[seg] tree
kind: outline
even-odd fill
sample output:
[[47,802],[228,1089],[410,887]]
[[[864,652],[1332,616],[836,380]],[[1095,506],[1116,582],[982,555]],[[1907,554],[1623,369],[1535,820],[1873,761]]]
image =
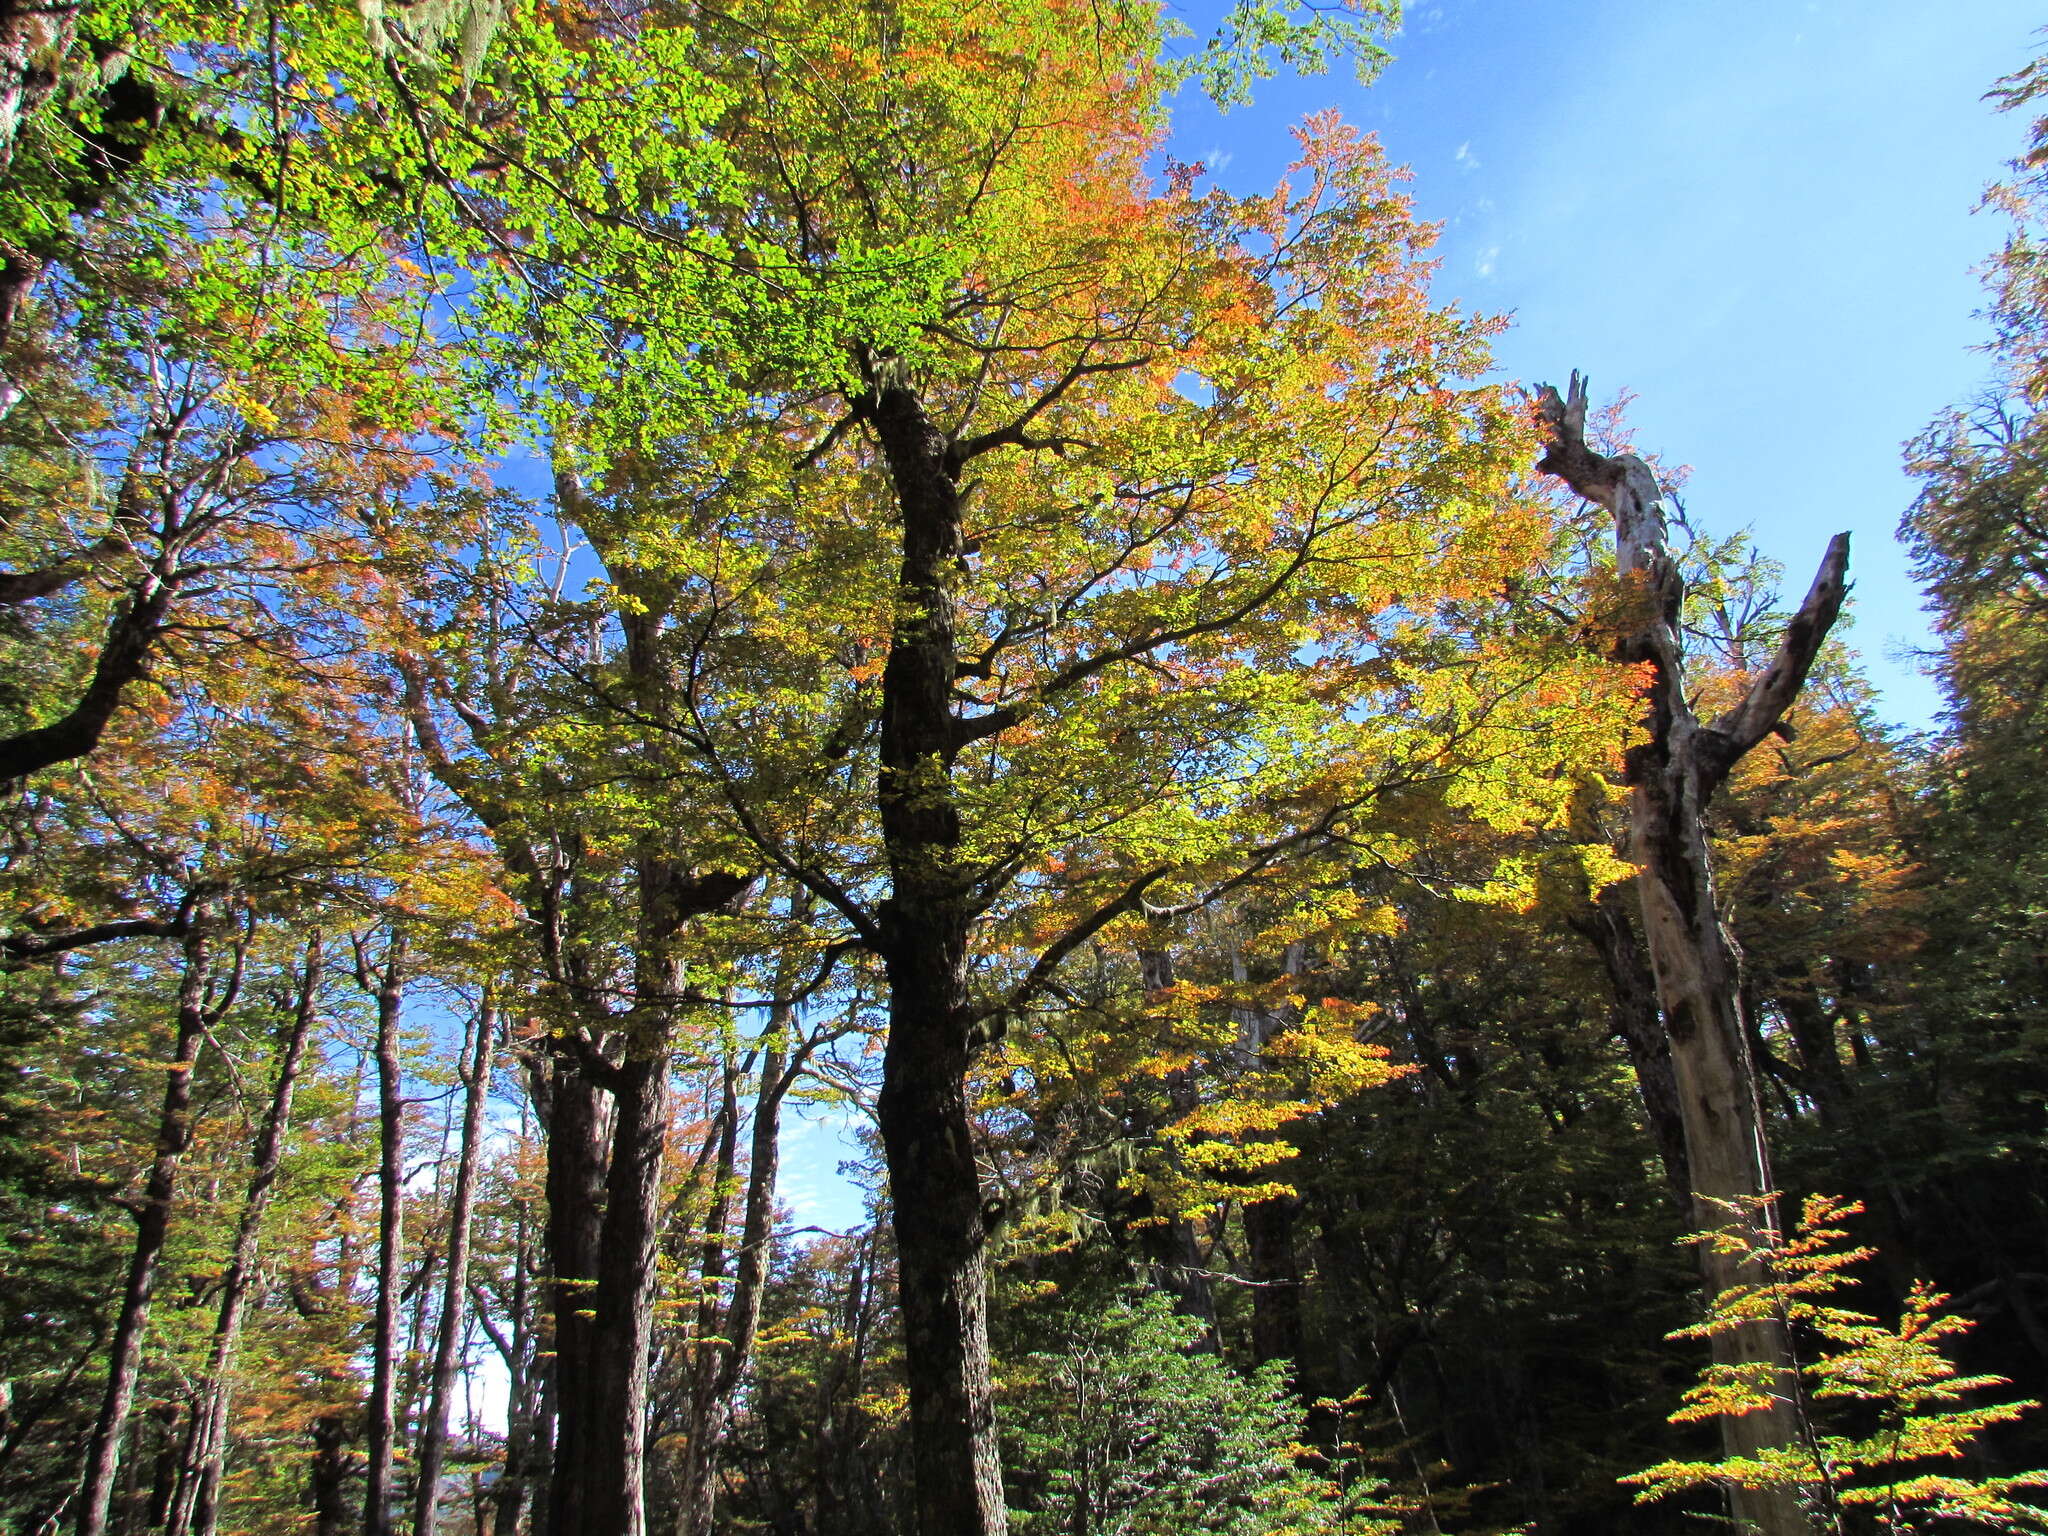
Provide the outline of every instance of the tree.
[[[1447,383],[1477,359],[1478,329],[1422,304],[1418,248],[1371,146],[1327,122],[1305,136],[1302,190],[1248,201],[1144,184],[1150,23],[1122,10],[1077,53],[1058,15],[986,13],[964,34],[939,16],[904,15],[882,36],[852,12],[834,20],[857,45],[831,77],[773,76],[774,115],[751,146],[782,191],[750,211],[749,234],[793,254],[845,244],[904,250],[940,231],[956,271],[945,320],[912,337],[856,336],[836,398],[791,393],[764,422],[733,424],[747,456],[705,464],[707,444],[677,444],[701,497],[693,549],[647,530],[640,560],[684,563],[704,594],[665,643],[688,648],[679,739],[726,802],[721,818],[763,863],[810,890],[887,972],[891,1026],[879,1103],[900,1269],[922,1530],[989,1531],[1002,1526],[982,1302],[988,1234],[1002,1219],[979,1180],[966,1086],[974,1055],[1043,994],[1068,956],[1160,906],[1199,905],[1332,836],[1373,838],[1376,814],[1412,782],[1447,780],[1446,799],[1508,808],[1505,726],[1538,706],[1540,668],[1436,628],[1438,593],[1495,588],[1538,526],[1495,508],[1509,418],[1496,397]],[[929,114],[910,140],[894,105],[906,93]],[[1002,962],[981,934],[1016,938]]]
[[[1946,1468],[1967,1455],[1985,1431],[2040,1405],[2024,1401],[1970,1405],[1971,1398],[2008,1383],[2003,1377],[1959,1375],[1938,1342],[1970,1331],[1970,1321],[1944,1311],[1949,1298],[1916,1283],[1896,1326],[1826,1299],[1850,1283],[1846,1269],[1873,1256],[1871,1248],[1846,1246],[1842,1221],[1862,1211],[1856,1203],[1813,1195],[1789,1238],[1760,1244],[1757,1215],[1730,1205],[1725,1225],[1693,1235],[1696,1244],[1728,1247],[1748,1275],[1714,1300],[1707,1319],[1676,1336],[1711,1337],[1769,1319],[1815,1340],[1814,1357],[1801,1366],[1811,1400],[1794,1403],[1801,1433],[1793,1442],[1728,1455],[1718,1462],[1666,1462],[1624,1480],[1641,1486],[1639,1500],[1653,1500],[1697,1486],[1798,1494],[1804,1528],[1831,1536],[1865,1530],[1898,1533],[1958,1522],[1977,1529],[2030,1532],[2048,1529],[2048,1512],[2022,1494],[2048,1484],[2048,1471],[1983,1476],[1955,1475]],[[1782,1387],[1774,1367],[1754,1362],[1716,1362],[1688,1392],[1675,1421],[1738,1417],[1775,1409]],[[1863,1422],[1834,1433],[1815,1420],[1824,1401],[1862,1406]]]
[[[1769,1225],[1771,1178],[1735,955],[1718,910],[1702,813],[1737,761],[1783,723],[1846,596],[1847,534],[1835,536],[1806,599],[1785,630],[1776,655],[1732,708],[1702,725],[1687,698],[1679,620],[1684,581],[1669,554],[1661,488],[1647,465],[1634,455],[1601,456],[1585,440],[1587,388],[1575,372],[1566,398],[1544,385],[1538,392],[1538,414],[1550,440],[1539,466],[1614,515],[1619,574],[1635,586],[1616,644],[1617,658],[1644,667],[1647,739],[1628,751],[1626,777],[1631,790],[1630,854],[1639,867],[1638,892],[1677,1084],[1696,1210],[1705,1217],[1721,1202],[1740,1202]],[[1717,1362],[1766,1365],[1783,1376],[1790,1371],[1790,1349],[1781,1324],[1763,1317],[1712,1337]],[[1727,1418],[1722,1425],[1732,1455],[1793,1442],[1790,1381],[1774,1409]],[[1788,1536],[1800,1527],[1796,1506],[1783,1490],[1740,1491],[1734,1500],[1737,1518],[1775,1536]],[[1739,1282],[1742,1259],[1712,1244],[1700,1249],[1708,1290],[1717,1295]]]
[[1290,1394],[1278,1362],[1241,1378],[1211,1353],[1193,1348],[1201,1323],[1176,1314],[1161,1295],[1125,1294],[1102,1304],[1073,1307],[1047,1320],[1059,1347],[1034,1353],[1018,1364],[1004,1389],[1010,1481],[1028,1501],[1014,1523],[1023,1536],[1159,1536],[1195,1531],[1251,1536],[1282,1532],[1341,1531],[1370,1536],[1400,1529],[1392,1511],[1374,1503],[1375,1484],[1355,1475],[1349,1488],[1311,1471],[1302,1461],[1306,1411]]

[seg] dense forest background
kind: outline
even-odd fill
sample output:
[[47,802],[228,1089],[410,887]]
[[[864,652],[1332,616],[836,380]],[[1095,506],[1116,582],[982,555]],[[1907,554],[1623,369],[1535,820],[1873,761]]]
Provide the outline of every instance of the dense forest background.
[[[1106,1],[0,3],[0,1531],[595,1536],[1593,1531],[2047,1529],[2048,1415],[2003,1406],[2047,1395],[2048,643],[2048,63],[1994,84],[2019,155],[1990,194],[2010,231],[1986,267],[1989,387],[1936,417],[1908,452],[1921,491],[1900,524],[1931,605],[1945,713],[1924,733],[1887,726],[1840,632],[1841,544],[1802,604],[1738,529],[1689,519],[1611,401],[1490,381],[1491,321],[1430,300],[1429,241],[1376,143],[1329,115],[1308,120],[1286,184],[1238,196],[1163,149],[1175,99],[1241,100],[1277,71],[1376,68],[1395,18],[1377,6],[1237,6],[1212,34],[1174,37],[1152,5]],[[778,1195],[784,1129],[809,1105],[860,1124],[867,1220],[845,1232],[798,1225]],[[1707,979],[1679,979],[1656,850],[1677,848]],[[1699,1039],[1726,1048],[1721,1120],[1693,1076]]]

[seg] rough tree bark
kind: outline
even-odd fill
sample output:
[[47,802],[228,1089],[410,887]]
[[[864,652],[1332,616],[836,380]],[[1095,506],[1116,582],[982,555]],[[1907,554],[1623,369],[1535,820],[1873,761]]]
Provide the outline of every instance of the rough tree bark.
[[177,1032],[160,1111],[154,1155],[136,1215],[137,1229],[128,1274],[110,1348],[106,1393],[88,1445],[75,1525],[78,1536],[105,1536],[120,1459],[120,1446],[132,1410],[146,1327],[161,1269],[180,1164],[191,1139],[192,1078],[204,1042],[214,1022],[231,1002],[240,982],[241,949],[238,945],[234,973],[218,998],[214,997],[210,922],[196,911],[186,929],[177,1006]]
[[[1686,696],[1680,618],[1684,581],[1668,549],[1661,490],[1648,466],[1635,455],[1602,456],[1585,443],[1586,383],[1575,372],[1565,397],[1541,386],[1536,407],[1549,441],[1539,466],[1614,515],[1619,572],[1641,589],[1616,645],[1619,659],[1646,666],[1645,739],[1628,751],[1624,773],[1630,792],[1630,846],[1678,1093],[1697,1228],[1722,1228],[1741,1210],[1767,1240],[1776,1237],[1769,1167],[1747,1030],[1741,1013],[1738,956],[1718,914],[1704,821],[1706,806],[1733,766],[1768,734],[1786,732],[1785,718],[1845,597],[1848,535],[1836,535],[1776,654],[1739,703],[1710,723],[1698,721]],[[1783,1326],[1756,1322],[1713,1338],[1714,1359],[1729,1365],[1769,1363],[1780,1382],[1775,1408],[1721,1419],[1724,1446],[1734,1456],[1794,1443],[1798,1434],[1797,1384]],[[1737,1524],[1774,1536],[1803,1536],[1808,1528],[1796,1490],[1742,1493],[1732,1501]],[[1706,1287],[1713,1294],[1753,1279],[1737,1258],[1704,1245],[1698,1249]]]
[[546,1214],[543,1235],[552,1356],[549,1387],[555,1408],[554,1431],[547,1460],[536,1479],[534,1527],[553,1536],[575,1536],[579,1529],[573,1498],[584,1475],[584,1436],[592,1418],[588,1399],[594,1318],[591,1291],[595,1283],[602,1223],[607,1119],[597,1086],[566,1053],[550,1057],[538,1075],[537,1108],[546,1130]]
[[[1600,958],[1608,980],[1611,1031],[1623,1042],[1634,1070],[1644,1114],[1671,1189],[1681,1208],[1690,1211],[1692,1189],[1685,1151],[1685,1133],[1670,1045],[1663,1026],[1654,972],[1628,911],[1629,899],[1618,884],[1596,892],[1582,888],[1582,903],[1566,917],[1567,926],[1589,942]],[[1573,838],[1585,844],[1609,841],[1596,809],[1594,785],[1584,784],[1572,807]]]
[[235,1361],[248,1294],[255,1275],[262,1225],[280,1168],[296,1088],[310,1038],[324,966],[323,939],[317,931],[308,938],[295,1004],[282,1045],[272,1094],[251,1153],[251,1171],[228,1270],[224,1279],[201,1397],[192,1414],[165,1525],[166,1536],[213,1536],[218,1524],[220,1482],[224,1468]]
[[954,584],[964,552],[962,496],[952,444],[901,379],[884,381],[868,398],[867,410],[892,478],[902,524],[897,613],[883,675],[878,809],[893,883],[879,914],[880,952],[890,985],[889,1028],[877,1114],[888,1169],[905,1345],[917,1536],[1002,1536],[1006,1523],[994,1414],[986,1312],[986,1258],[991,1214],[984,1209],[965,1084],[974,1043],[966,964],[973,901],[956,864],[963,824],[951,776],[961,744],[952,709],[959,666]]
[[[696,1353],[691,1363],[689,1432],[677,1476],[676,1536],[710,1536],[715,1511],[717,1456],[729,1424],[733,1403],[758,1331],[773,1245],[781,1107],[796,1077],[789,1040],[795,1008],[779,999],[770,1012],[767,1042],[762,1049],[749,1142],[746,1193],[729,1300],[719,1307],[716,1287],[709,1286],[698,1320]],[[704,1266],[707,1283],[715,1266],[722,1276],[724,1220],[721,1214],[713,1239],[720,1245],[717,1260]],[[787,991],[785,976],[777,991]]]
[[77,20],[83,6],[63,0],[0,0],[0,177],[9,172],[23,122],[54,93],[62,77],[62,67],[75,39]]
[[576,1430],[582,1461],[572,1470],[559,1455],[550,1506],[551,1526],[563,1536],[643,1536],[648,1362],[658,1281],[657,1263],[672,1061],[678,1024],[686,1004],[684,967],[676,941],[687,922],[740,901],[751,887],[751,877],[719,870],[698,877],[649,845],[637,859],[638,908],[633,1008],[620,1025],[622,1060],[601,1074],[612,1101],[612,1127],[588,1338],[587,1381],[560,1379],[559,1419],[566,1439],[572,1401],[588,1420]]
[[466,1324],[472,1213],[497,1019],[496,1010],[487,992],[474,1024],[475,1034],[462,1069],[464,1112],[449,1222],[448,1250],[429,1387],[429,1404],[420,1439],[413,1536],[435,1536],[439,1512],[439,1490],[447,1442],[449,1405]]
[[[509,1337],[491,1324],[489,1298],[483,1290],[472,1285],[476,1315],[502,1356],[509,1381],[506,1444],[502,1473],[492,1491],[492,1536],[519,1536],[530,1501],[542,1407],[540,1396],[542,1376],[535,1358],[533,1314],[529,1283],[531,1266],[526,1200],[515,1200],[513,1268],[511,1291],[504,1305],[510,1324]],[[527,1130],[522,1114],[522,1140]]]
[[403,1005],[407,943],[404,928],[393,925],[376,987],[377,1025],[375,1048],[379,1112],[379,1234],[371,1344],[372,1382],[366,1409],[366,1472],[363,1511],[363,1536],[391,1536],[394,1463],[397,1433],[396,1384],[399,1361],[399,1310],[402,1293],[403,1221],[403,1100],[399,1034]]

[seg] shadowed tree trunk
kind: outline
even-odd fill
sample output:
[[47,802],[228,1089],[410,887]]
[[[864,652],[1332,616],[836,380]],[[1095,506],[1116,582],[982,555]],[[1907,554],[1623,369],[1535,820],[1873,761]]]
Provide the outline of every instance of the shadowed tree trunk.
[[339,1414],[322,1414],[309,1428],[314,1451],[309,1470],[307,1498],[313,1510],[315,1536],[342,1536],[351,1525],[351,1514],[346,1491],[350,1470],[349,1442],[351,1437],[347,1420]]
[[[1645,740],[1629,749],[1624,773],[1630,790],[1630,849],[1676,1082],[1698,1229],[1721,1228],[1739,1221],[1775,1241],[1769,1164],[1746,1025],[1741,1012],[1738,956],[1718,914],[1703,815],[1733,765],[1768,734],[1790,732],[1783,722],[1845,597],[1848,535],[1836,535],[1774,658],[1737,705],[1706,725],[1696,719],[1686,695],[1680,627],[1683,579],[1666,545],[1666,520],[1659,487],[1648,466],[1634,455],[1603,456],[1585,444],[1586,385],[1575,372],[1565,399],[1547,385],[1539,389],[1538,409],[1549,443],[1539,466],[1614,515],[1619,573],[1638,587],[1617,644],[1618,659],[1646,666]],[[1733,1456],[1794,1444],[1799,1432],[1798,1387],[1784,1325],[1762,1321],[1717,1333],[1711,1342],[1717,1364],[1774,1366],[1778,1381],[1773,1409],[1720,1418],[1724,1445]],[[1801,1536],[1808,1530],[1797,1489],[1740,1492],[1731,1501],[1738,1524],[1775,1536]],[[1697,1249],[1710,1294],[1756,1279],[1739,1258],[1704,1244]]]
[[446,1450],[449,1404],[466,1324],[472,1210],[497,1020],[496,1010],[487,991],[473,1026],[475,1033],[463,1067],[464,1107],[456,1180],[451,1202],[448,1248],[429,1391],[429,1406],[421,1433],[415,1501],[414,1536],[435,1536],[439,1511],[439,1486]]
[[[1252,1283],[1252,1354],[1258,1362],[1287,1361],[1298,1381],[1302,1371],[1301,1277],[1295,1241],[1295,1219],[1300,1203],[1296,1196],[1287,1194],[1245,1203],[1241,1218],[1245,1239],[1248,1277]],[[1239,1054],[1247,1066],[1266,1062],[1269,1042],[1288,1025],[1293,1009],[1282,1010],[1246,1009],[1239,1013]],[[1293,943],[1284,954],[1283,968],[1286,975],[1298,975],[1307,961],[1303,946]],[[1249,972],[1241,954],[1233,954],[1233,976],[1238,983],[1246,982]]]
[[[637,859],[640,912],[635,969],[636,1006],[623,1022],[623,1060],[603,1078],[613,1100],[612,1132],[598,1251],[584,1408],[581,1486],[566,1486],[557,1473],[550,1516],[556,1530],[588,1536],[643,1536],[648,1362],[658,1281],[657,1260],[672,1061],[686,980],[676,941],[686,921],[737,903],[752,885],[749,877],[723,871],[695,877],[651,849]],[[566,1424],[567,1392],[561,1410]]]
[[241,950],[238,945],[235,972],[218,1000],[211,996],[212,959],[208,920],[195,911],[186,932],[177,1006],[177,1033],[160,1110],[154,1155],[136,1215],[136,1236],[110,1349],[106,1394],[88,1444],[76,1523],[77,1536],[105,1536],[120,1460],[120,1445],[132,1411],[149,1311],[160,1275],[180,1164],[191,1139],[192,1077],[205,1039],[214,1021],[231,1003],[239,982]]
[[1692,1206],[1692,1188],[1685,1148],[1685,1131],[1669,1041],[1663,1027],[1654,972],[1628,913],[1622,887],[1611,885],[1565,919],[1569,926],[1590,942],[1600,957],[1608,980],[1611,1032],[1623,1042],[1633,1068],[1646,1123],[1658,1151],[1667,1182],[1683,1209]]
[[[711,1536],[716,1505],[718,1453],[730,1424],[735,1398],[750,1361],[759,1326],[773,1250],[782,1107],[815,1042],[795,1043],[796,1006],[787,1000],[799,981],[792,966],[780,968],[759,1063],[753,1115],[749,1132],[746,1189],[729,1299],[720,1307],[717,1287],[709,1286],[697,1319],[697,1342],[691,1363],[688,1435],[677,1476],[676,1536]],[[724,1218],[721,1204],[703,1266],[705,1279],[724,1274]],[[791,915],[801,922],[810,916],[808,893],[797,895]],[[731,1179],[730,1152],[726,1151],[721,1181]],[[727,1126],[732,1127],[738,1106],[728,1103]]]
[[[523,1198],[515,1202],[512,1292],[505,1305],[510,1321],[510,1337],[492,1327],[488,1294],[473,1285],[476,1316],[503,1358],[509,1380],[506,1445],[502,1472],[492,1491],[493,1514],[491,1521],[492,1536],[519,1536],[531,1497],[535,1465],[538,1460],[542,1376],[534,1355],[532,1306],[528,1278],[531,1272],[526,1203]],[[522,1114],[522,1140],[527,1128]]]
[[537,1108],[546,1131],[546,1217],[543,1235],[552,1353],[549,1388],[555,1409],[553,1438],[536,1493],[535,1528],[554,1536],[576,1536],[579,1526],[573,1503],[556,1498],[556,1489],[577,1490],[584,1476],[584,1434],[592,1419],[588,1400],[594,1317],[591,1290],[595,1283],[602,1218],[607,1123],[596,1084],[566,1052],[551,1057],[541,1070]]
[[402,1019],[407,943],[403,927],[391,928],[382,969],[376,985],[377,1025],[375,1048],[379,1111],[379,1236],[371,1342],[372,1380],[366,1415],[366,1477],[363,1522],[364,1536],[391,1536],[394,1462],[397,1436],[396,1401],[403,1248],[403,1100],[399,1031]]
[[262,1225],[279,1171],[296,1088],[310,1038],[324,966],[322,937],[315,931],[307,943],[296,1002],[282,1046],[274,1088],[251,1155],[251,1173],[222,1293],[201,1396],[190,1421],[178,1480],[165,1524],[167,1536],[212,1536],[216,1529],[236,1357],[248,1292],[255,1275]]
[[1295,1241],[1295,1216],[1300,1202],[1290,1195],[1247,1203],[1242,1213],[1253,1307],[1251,1334],[1253,1356],[1258,1362],[1285,1361],[1297,1376],[1302,1366],[1303,1338],[1300,1300],[1302,1286]]
[[959,654],[953,586],[964,553],[961,494],[950,444],[910,387],[892,381],[874,391],[868,411],[892,477],[902,521],[897,615],[883,675],[878,805],[892,880],[890,896],[879,913],[881,955],[890,985],[889,1028],[877,1117],[886,1157],[898,1258],[918,1536],[1001,1536],[1006,1527],[993,1404],[985,1293],[988,1228],[967,1105],[966,1080],[973,1044],[966,960],[973,905],[956,863],[963,827],[950,776],[961,745],[952,713]]

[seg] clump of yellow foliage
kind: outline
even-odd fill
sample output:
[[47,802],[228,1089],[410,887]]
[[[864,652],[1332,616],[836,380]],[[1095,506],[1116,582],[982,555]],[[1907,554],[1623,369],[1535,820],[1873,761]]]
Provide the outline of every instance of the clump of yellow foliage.
[[[1816,1357],[1798,1369],[1800,1440],[1796,1444],[1714,1461],[1667,1461],[1621,1480],[1639,1486],[1638,1503],[1701,1487],[1740,1490],[1796,1488],[1815,1532],[1833,1536],[1874,1530],[1888,1536],[1937,1528],[2048,1533],[2048,1510],[2017,1496],[2025,1489],[2048,1487],[2048,1471],[1972,1476],[1959,1467],[1985,1428],[2012,1421],[2039,1404],[2027,1400],[1970,1405],[1971,1397],[2010,1383],[2001,1376],[1960,1374],[1939,1345],[1972,1329],[1970,1320],[1942,1311],[1950,1298],[1916,1282],[1895,1325],[1824,1299],[1853,1281],[1844,1271],[1875,1254],[1872,1248],[1847,1246],[1846,1220],[1864,1207],[1829,1195],[1809,1196],[1791,1236],[1773,1241],[1766,1199],[1728,1203],[1729,1225],[1687,1239],[1747,1254],[1757,1280],[1721,1292],[1705,1320],[1668,1337],[1707,1339],[1773,1316],[1789,1325],[1795,1339],[1817,1341]],[[1744,1414],[1769,1406],[1783,1379],[1769,1362],[1708,1367],[1671,1420],[1682,1424]],[[1830,1433],[1820,1421],[1820,1403],[1847,1402],[1858,1433]]]

